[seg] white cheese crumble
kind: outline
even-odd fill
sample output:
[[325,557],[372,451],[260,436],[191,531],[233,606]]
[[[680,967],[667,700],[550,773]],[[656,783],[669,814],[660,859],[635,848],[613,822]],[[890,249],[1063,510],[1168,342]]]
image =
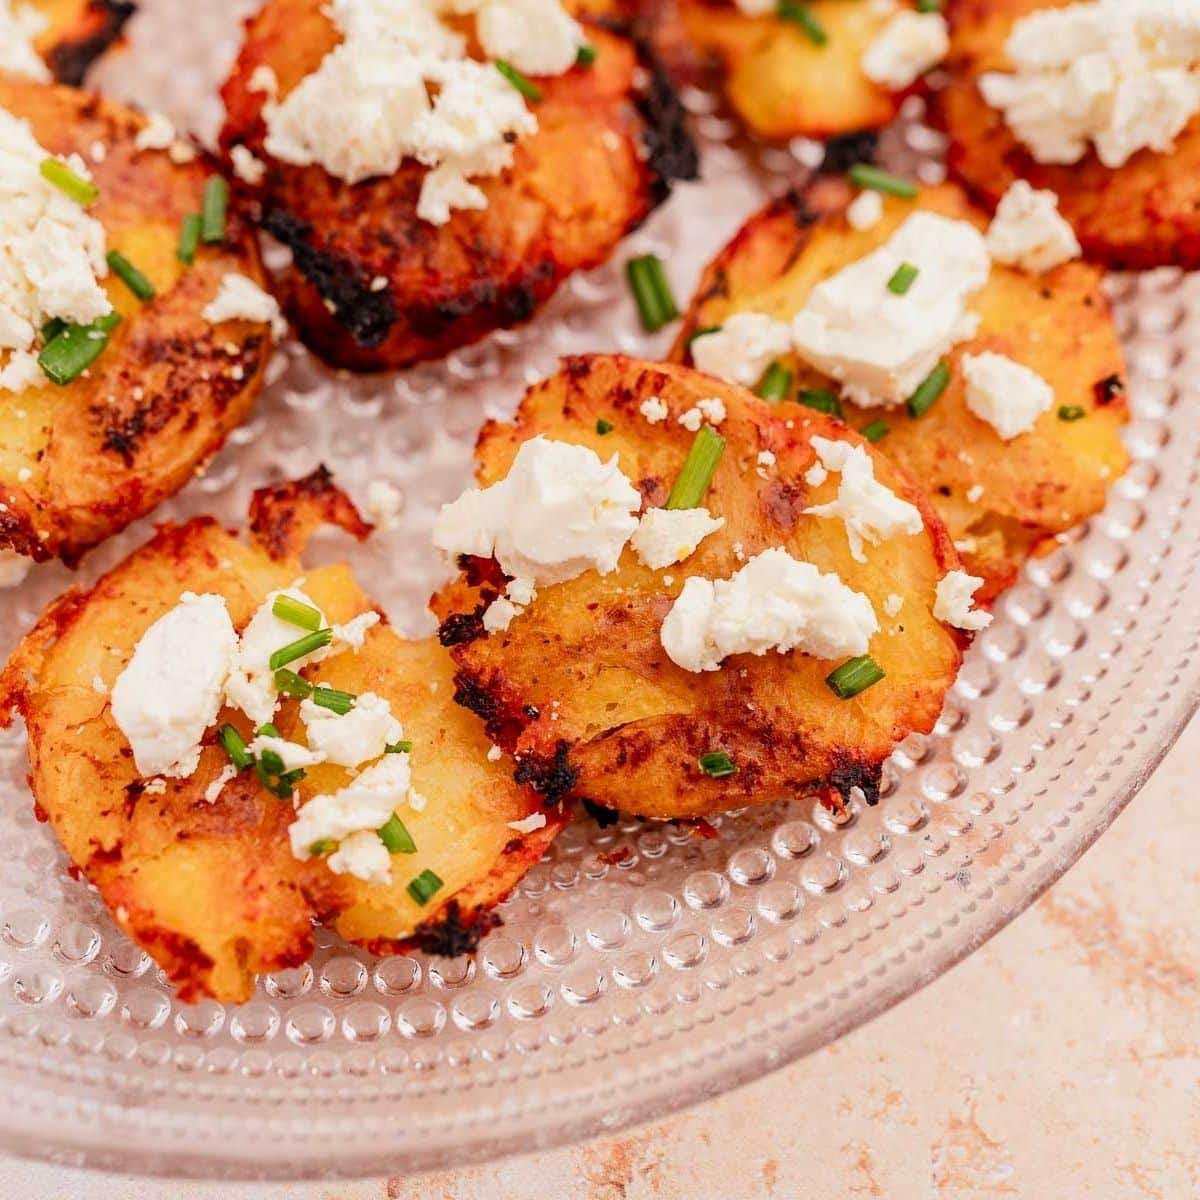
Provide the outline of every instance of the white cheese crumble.
[[678,423],[689,431],[694,433],[699,431],[704,421],[703,414],[698,406],[694,406],[680,415],[678,419]]
[[1072,227],[1059,213],[1057,196],[1053,191],[1034,189],[1026,180],[1016,180],[1001,199],[986,236],[988,250],[994,262],[1017,267],[1032,274],[1040,274],[1081,255],[1081,247]]
[[961,365],[965,383],[965,402],[970,411],[993,427],[1001,438],[1008,441],[1033,429],[1039,416],[1051,407],[1055,399],[1053,388],[1037,373],[1005,356],[990,351],[977,355],[966,354],[962,357]]
[[278,302],[252,279],[237,272],[227,272],[222,278],[216,294],[201,312],[204,319],[215,325],[229,320],[242,320],[270,324],[275,335],[280,336],[287,330]]
[[865,190],[860,192],[847,207],[846,212],[847,219],[852,228],[861,231],[869,230],[879,223],[884,213],[884,202],[881,194],[874,190]]
[[1122,167],[1140,149],[1170,153],[1176,139],[1200,109],[1200,6],[1192,0],[1095,0],[1032,12],[1014,24],[1005,48],[1016,69],[1013,73],[991,72],[982,75],[978,84],[987,103],[1003,112],[1007,124],[1038,162],[1064,164],[1079,162],[1093,145],[1101,163],[1110,168]]
[[503,751],[499,745],[492,744],[487,752],[486,757],[487,761],[493,763],[500,761],[503,755]]
[[605,464],[592,449],[538,437],[522,444],[505,479],[485,489],[472,489],[441,509],[434,526],[433,545],[454,556],[494,557],[507,576],[528,580],[533,586],[568,581],[593,568],[603,575],[615,570],[622,551],[637,528],[642,495],[620,471],[616,455]]
[[993,618],[991,614],[973,608],[973,597],[984,582],[982,578],[973,576],[962,570],[953,570],[942,578],[937,585],[933,615],[939,620],[968,631],[977,632],[991,624]]
[[985,490],[984,486],[980,484],[974,484],[965,493],[968,503],[975,503],[979,501],[984,494]]
[[[807,362],[841,382],[847,398],[862,406],[894,406],[905,402],[953,344],[973,335],[979,319],[965,310],[968,298],[986,284],[991,266],[984,238],[972,224],[927,212],[916,212],[901,225],[886,244],[817,285],[792,323],[795,349]],[[906,263],[918,267],[918,276],[905,294],[897,295],[886,287],[899,266]]]
[[486,55],[491,59],[506,61],[522,73],[535,76],[549,76],[561,74],[572,67],[585,40],[582,28],[563,8],[559,0],[483,0],[477,11],[477,36]]
[[950,43],[947,21],[940,13],[921,13],[905,10],[895,14],[868,48],[862,59],[862,70],[869,79],[891,90],[900,91],[909,87],[921,76],[944,59],[949,50]]
[[343,716],[319,705],[307,697],[300,704],[300,716],[305,725],[309,748],[325,760],[351,769],[382,756],[387,745],[397,743],[403,736],[402,726],[392,713],[388,701],[372,692],[364,692],[358,696],[353,707]]
[[0,0],[0,71],[48,82],[51,76],[47,67],[35,49],[34,41],[48,26],[48,17],[27,4],[10,0]]
[[639,407],[640,414],[651,424],[663,423],[669,414],[669,407],[659,396],[652,396],[643,401]]
[[218,799],[226,784],[232,781],[239,773],[237,768],[231,763],[227,763],[205,789],[204,800],[211,805]]
[[507,827],[523,835],[529,834],[545,827],[547,823],[546,815],[541,812],[535,812],[525,818],[507,823]]
[[265,178],[266,168],[265,164],[259,159],[245,146],[239,143],[233,146],[230,151],[230,159],[234,175],[239,179],[253,187],[260,185]]
[[691,353],[694,364],[700,370],[750,388],[756,385],[773,362],[791,351],[791,331],[788,324],[757,312],[741,312],[729,316],[720,328],[695,338],[691,344]]
[[146,124],[140,128],[135,136],[135,148],[139,150],[153,149],[160,150],[169,148],[176,139],[176,130],[170,119],[160,112],[148,112]]
[[326,755],[318,750],[289,741],[281,737],[259,734],[250,743],[246,749],[258,759],[264,752],[275,753],[282,760],[284,773],[305,769],[326,762]]
[[724,403],[719,397],[710,397],[699,400],[696,406],[704,417],[712,426],[717,427],[726,419],[727,411]]
[[775,13],[778,8],[777,0],[735,0],[736,6],[745,16],[762,16]]
[[781,548],[773,548],[758,554],[728,580],[711,580],[696,576],[689,578],[663,622],[660,641],[671,660],[686,671],[717,671],[723,660],[732,654],[800,651],[827,660],[866,654],[871,636],[878,631],[878,621],[867,597],[851,589],[835,574],[822,574],[814,565],[797,560]]
[[714,518],[706,507],[698,507],[684,510],[650,509],[643,516],[631,544],[642,564],[654,570],[666,568],[691,556],[706,537],[725,526],[725,518]]
[[839,519],[844,521],[852,557],[857,561],[865,563],[864,542],[874,545],[898,535],[915,535],[923,530],[924,524],[919,510],[874,478],[874,461],[863,447],[821,437],[812,437],[812,444],[825,470],[841,474],[838,496],[831,502],[804,510],[807,515]]
[[224,687],[237,653],[237,638],[223,597],[212,594],[198,595],[184,592],[179,603],[156,620],[140,638],[131,658],[113,685],[111,703],[113,719],[131,746],[140,776],[188,777],[197,769],[201,738],[220,712]]

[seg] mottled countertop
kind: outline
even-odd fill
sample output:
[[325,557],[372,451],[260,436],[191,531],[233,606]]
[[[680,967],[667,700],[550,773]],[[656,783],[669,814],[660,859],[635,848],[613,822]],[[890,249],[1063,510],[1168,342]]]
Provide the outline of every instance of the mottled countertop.
[[1060,884],[992,942],[930,987],[842,1041],[740,1091],[651,1125],[581,1146],[438,1175],[337,1185],[281,1186],[164,1184],[90,1175],[23,1163],[0,1162],[0,1194],[10,1200],[676,1200],[758,1200],[762,1198],[929,1200],[1022,1197],[1038,1200],[1184,1200],[1200,1196],[1200,860],[1200,803],[1195,764],[1200,758],[1200,726],[1197,720],[1127,812]]

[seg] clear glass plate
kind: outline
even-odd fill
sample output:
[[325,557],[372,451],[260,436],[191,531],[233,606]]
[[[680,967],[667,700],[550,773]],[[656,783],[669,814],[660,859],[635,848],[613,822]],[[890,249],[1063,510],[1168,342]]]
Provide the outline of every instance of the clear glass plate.
[[[9,1152],[138,1172],[225,1177],[319,1177],[419,1170],[529,1150],[617,1128],[717,1094],[830,1041],[936,977],[1019,913],[1099,835],[1147,777],[1200,700],[1197,586],[1200,516],[1194,505],[1200,431],[1172,416],[1196,401],[1200,279],[1165,270],[1111,284],[1132,377],[1131,471],[1114,489],[1107,511],[1027,570],[971,653],[934,736],[909,738],[886,769],[885,801],[838,824],[811,797],[721,818],[714,838],[630,818],[607,830],[578,819],[503,907],[504,927],[487,938],[476,960],[376,959],[325,936],[311,965],[261,980],[254,1000],[238,1008],[180,1005],[149,958],[121,937],[88,885],[71,879],[52,834],[33,817],[21,730],[0,734],[0,1145]],[[731,148],[733,129],[700,95],[689,96],[705,146],[705,183],[683,189],[607,268],[571,282],[533,325],[404,375],[359,379],[330,375],[294,345],[283,349],[255,415],[203,478],[155,517],[211,512],[239,524],[253,487],[327,463],[360,498],[369,479],[389,478],[407,497],[403,526],[359,550],[332,538],[322,552],[350,555],[368,587],[410,634],[431,630],[422,606],[444,570],[426,546],[433,511],[468,481],[473,437],[484,417],[510,414],[525,384],[550,371],[559,353],[609,349],[655,354],[665,343],[640,335],[619,266],[632,251],[661,253],[683,298],[706,260],[805,154]],[[135,51],[108,64],[105,83],[208,132],[217,117],[212,95],[235,47],[240,6],[184,5],[158,0],[135,23]],[[4,650],[72,577],[51,566],[5,597]],[[86,583],[146,537],[147,522],[91,556],[80,576]],[[891,138],[893,151],[937,152],[936,136],[911,121]]]

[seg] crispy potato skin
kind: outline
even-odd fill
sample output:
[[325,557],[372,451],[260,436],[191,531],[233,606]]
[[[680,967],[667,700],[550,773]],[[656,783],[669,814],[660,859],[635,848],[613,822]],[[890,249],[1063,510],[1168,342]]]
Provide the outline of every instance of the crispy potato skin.
[[47,25],[35,41],[36,48],[47,63],[58,83],[80,85],[92,63],[120,37],[123,28],[138,6],[124,0],[26,0],[27,4],[47,18]]
[[952,27],[949,85],[938,94],[935,111],[951,140],[948,159],[951,170],[992,210],[1013,181],[1024,177],[1036,188],[1050,189],[1058,195],[1060,211],[1074,228],[1087,257],[1116,269],[1144,269],[1173,264],[1190,270],[1200,266],[1200,120],[1193,120],[1177,140],[1174,152],[1163,155],[1144,149],[1118,170],[1105,167],[1093,152],[1070,166],[1037,163],[1007,126],[1002,113],[986,104],[977,81],[983,72],[1013,70],[1004,48],[1015,21],[1035,11],[1065,6],[1070,0],[958,0],[948,9]]
[[[40,561],[59,556],[70,563],[183,487],[244,420],[259,389],[271,346],[269,328],[241,320],[212,325],[201,315],[227,272],[235,271],[264,282],[254,231],[235,204],[230,208],[227,245],[201,247],[193,267],[185,270],[175,255],[183,216],[199,210],[211,163],[174,164],[163,151],[137,151],[134,141],[145,120],[134,112],[72,89],[0,77],[0,105],[29,121],[39,142],[52,153],[79,152],[88,162],[101,195],[90,211],[105,227],[109,249],[121,251],[153,281],[158,295],[143,305],[114,274],[105,281],[110,299],[123,318],[104,353],[85,375],[63,388],[49,382],[17,394],[0,391],[0,526],[0,546]],[[92,162],[89,149],[98,141],[108,149],[104,162]]]
[[[1025,559],[1103,507],[1108,486],[1128,465],[1118,432],[1129,416],[1123,390],[1112,396],[1102,381],[1124,378],[1124,362],[1097,267],[1072,261],[1038,278],[994,264],[990,280],[970,306],[982,318],[977,336],[952,350],[952,383],[937,402],[921,419],[913,420],[904,408],[881,410],[845,406],[847,420],[860,429],[882,416],[892,430],[878,447],[924,486],[961,553],[967,570],[986,580],[977,602],[987,605],[1012,582]],[[913,209],[911,202],[887,199],[884,219],[872,230],[857,232],[846,223],[843,209],[855,193],[843,179],[830,177],[819,180],[803,193],[779,200],[754,216],[706,270],[671,357],[688,362],[687,339],[692,331],[718,324],[735,311],[756,310],[787,320],[802,307],[814,285],[882,244]],[[1006,354],[1041,374],[1055,388],[1056,404],[1039,419],[1033,431],[1008,443],[966,407],[960,362],[964,352]],[[918,207],[984,226],[985,220],[957,186],[947,185],[923,190]],[[795,359],[796,387],[828,387],[831,382]],[[1065,422],[1056,417],[1059,405],[1078,405],[1088,412],[1084,420]],[[793,416],[808,410],[790,404],[776,412]],[[982,496],[967,499],[975,486],[983,486]]]
[[[879,764],[906,733],[931,729],[959,666],[964,637],[935,621],[930,612],[937,580],[958,561],[946,532],[909,478],[878,456],[879,478],[923,510],[926,530],[869,549],[867,565],[851,559],[843,524],[801,513],[836,493],[836,480],[813,489],[802,478],[816,457],[808,441],[813,434],[860,441],[844,424],[808,410],[789,427],[752,394],[677,365],[655,365],[617,356],[567,359],[560,373],[527,393],[513,425],[486,425],[478,445],[479,479],[485,486],[505,476],[520,444],[538,435],[590,447],[606,458],[615,455],[650,507],[663,505],[694,437],[677,420],[701,398],[720,396],[729,412],[720,429],[729,443],[708,498],[709,509],[727,521],[692,557],[662,573],[649,570],[627,549],[616,572],[602,577],[593,572],[541,591],[533,606],[501,634],[485,635],[478,617],[497,589],[496,565],[468,559],[464,575],[433,600],[459,669],[459,700],[485,720],[490,735],[518,756],[518,778],[551,796],[566,794],[647,816],[688,818],[773,799],[798,789],[861,786],[871,799],[877,794]],[[659,627],[689,575],[726,579],[750,556],[779,545],[870,596],[880,614],[885,596],[899,591],[907,600],[899,621],[884,621],[870,648],[889,676],[860,698],[840,702],[823,681],[835,665],[798,653],[736,656],[715,673],[693,674],[674,666],[661,646]],[[726,749],[740,766],[736,775],[714,781],[698,769],[700,755]],[[657,394],[670,406],[668,420],[652,427],[639,412],[641,402]],[[777,464],[760,478],[755,464],[762,449],[775,453]],[[595,432],[600,417],[615,425],[607,436]]]
[[[272,160],[265,152],[264,94],[249,90],[250,76],[261,64],[273,67],[284,96],[317,67],[338,38],[320,0],[272,0],[249,22],[243,51],[223,91],[228,116],[221,140],[226,152],[240,142],[266,163],[267,171],[260,193],[265,228],[293,249],[295,265],[284,278],[283,293],[289,313],[313,350],[333,364],[363,370],[398,368],[476,341],[492,330],[525,323],[571,272],[603,263],[623,236],[641,222],[668,191],[670,177],[695,175],[695,157],[664,74],[654,71],[644,95],[634,86],[638,60],[632,43],[595,25],[588,34],[598,53],[594,65],[537,81],[544,98],[535,108],[540,130],[517,143],[513,168],[481,183],[489,204],[482,212],[456,211],[443,227],[418,220],[415,209],[426,169],[408,160],[394,176],[348,185],[317,166],[303,168]],[[387,288],[373,291],[372,282],[383,279]]]
[[[246,544],[207,518],[160,528],[153,539],[87,591],[73,590],[52,605],[16,651],[0,678],[0,721],[19,713],[27,722],[33,794],[69,855],[99,891],[125,931],[163,966],[187,1002],[205,997],[234,1002],[249,998],[256,973],[298,965],[312,953],[312,921],[318,917],[379,954],[414,946],[440,953],[468,951],[495,922],[489,911],[540,856],[566,818],[552,811],[544,828],[522,838],[506,824],[540,809],[540,802],[485,759],[489,744],[477,722],[453,703],[453,665],[437,642],[405,643],[384,623],[370,631],[362,652],[331,657],[320,665],[320,676],[341,688],[375,691],[390,698],[412,741],[414,785],[430,798],[426,810],[404,814],[421,851],[397,861],[391,888],[333,875],[321,859],[302,863],[293,858],[286,834],[294,810],[258,786],[252,771],[234,778],[211,804],[203,795],[227,761],[212,732],[193,778],[169,781],[165,793],[153,794],[137,776],[129,745],[111,718],[108,693],[145,629],[189,590],[224,595],[236,626],[244,625],[270,590],[292,583],[303,569],[297,556],[306,534],[298,532],[284,545],[274,535],[276,530],[310,531],[323,520],[353,513],[348,500],[320,473],[303,482],[256,496],[255,511],[269,533]],[[306,588],[332,620],[343,621],[372,607],[344,565],[305,570]],[[435,868],[446,884],[435,903],[420,909],[403,889],[425,866]],[[347,782],[344,770],[322,765],[300,784],[301,799]],[[276,720],[285,736],[294,731],[297,707],[289,701]],[[355,515],[344,524],[357,537],[369,529]],[[250,735],[243,716],[227,711],[221,715]]]

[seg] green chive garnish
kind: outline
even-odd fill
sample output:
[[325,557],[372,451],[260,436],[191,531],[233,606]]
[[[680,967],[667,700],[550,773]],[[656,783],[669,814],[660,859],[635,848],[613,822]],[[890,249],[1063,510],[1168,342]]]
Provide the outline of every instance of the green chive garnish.
[[903,295],[907,293],[919,275],[919,268],[909,263],[902,263],[887,283],[888,290],[897,295]]
[[685,340],[685,345],[689,350],[696,340],[710,334],[721,332],[723,325],[712,325],[698,328],[689,334]]
[[260,726],[256,731],[256,736],[261,737],[269,737],[281,739],[282,735],[274,723],[269,722]]
[[730,776],[737,772],[737,767],[730,755],[723,751],[705,753],[699,759],[699,765],[703,773],[713,778],[722,778]]
[[68,328],[68,324],[64,319],[57,317],[53,317],[46,321],[42,327],[41,332],[41,336],[43,344],[48,343]]
[[869,654],[850,660],[832,672],[826,679],[827,686],[842,700],[851,699],[885,678],[885,673]]
[[53,158],[46,158],[41,163],[39,169],[41,176],[77,203],[85,207],[95,202],[99,195],[99,189],[94,183],[82,177],[60,160]]
[[442,879],[431,870],[426,869],[409,882],[406,889],[410,896],[420,905],[425,905],[444,885]]
[[409,739],[385,745],[385,753],[389,754],[408,753],[412,753],[413,744]]
[[518,71],[509,62],[499,60],[494,63],[497,71],[519,92],[531,103],[536,104],[542,100],[542,92],[535,84]]
[[253,756],[249,753],[245,741],[235,727],[230,724],[223,724],[219,731],[218,738],[232,763],[239,771],[244,770],[254,762]]
[[192,265],[199,245],[202,227],[202,217],[198,214],[190,214],[184,218],[181,225],[177,256],[185,265]]
[[309,855],[313,857],[323,858],[334,852],[337,848],[338,843],[335,840],[326,838],[316,841],[309,846]]
[[684,464],[670,494],[665,507],[669,510],[691,509],[701,506],[709,490],[714,474],[726,448],[726,441],[709,426],[703,426],[697,433]]
[[786,399],[791,390],[793,379],[793,371],[777,362],[773,362],[764,375],[757,389],[757,394],[762,398],[768,401],[777,401]]
[[925,414],[942,394],[948,385],[950,377],[949,367],[944,361],[938,363],[910,398],[907,403],[908,411],[913,418],[918,418]]
[[111,331],[120,323],[120,315],[114,311],[87,325],[68,324],[45,345],[38,356],[38,361],[45,375],[55,383],[63,387],[75,380],[101,355],[108,344]]
[[1060,406],[1057,411],[1058,419],[1068,422],[1073,422],[1082,419],[1087,415],[1085,409],[1080,406]]
[[917,0],[916,5],[917,12],[922,13],[936,13],[941,11],[942,5],[942,0]]
[[281,776],[286,773],[286,767],[283,759],[275,750],[265,749],[260,752],[258,764],[261,769],[274,776]]
[[275,671],[274,678],[276,689],[281,693],[296,698],[306,698],[312,694],[314,687],[295,672],[286,668]]
[[417,848],[411,835],[397,814],[393,814],[389,820],[376,832],[390,853],[395,854],[399,853],[408,854],[416,853]]
[[220,243],[225,239],[229,188],[227,181],[222,176],[211,176],[207,181],[204,190],[200,232],[201,240],[206,244]]
[[583,67],[587,67],[592,65],[596,62],[597,53],[595,47],[590,44],[584,44],[579,47],[576,58],[576,65]]
[[305,777],[305,771],[301,769],[285,773],[283,760],[274,751],[264,751],[255,765],[256,775],[263,788],[278,798],[285,800],[291,799],[294,785]]
[[315,651],[330,645],[333,636],[332,629],[326,628],[314,631],[274,652],[269,659],[269,668],[274,671]]
[[114,250],[107,253],[107,262],[110,268],[139,300],[148,301],[156,295],[153,283],[121,253]]
[[818,46],[825,46],[828,41],[828,35],[812,11],[809,5],[798,0],[781,0],[777,10],[779,19],[798,24],[813,43]]
[[273,602],[272,613],[279,621],[312,631],[320,630],[323,622],[322,614],[315,607],[284,594],[278,594]]
[[917,184],[888,173],[869,164],[859,163],[850,168],[848,174],[850,181],[860,188],[877,191],[905,199],[915,199],[918,194]]
[[325,687],[315,687],[312,692],[311,698],[314,704],[327,709],[339,715],[345,715],[354,708],[356,701],[356,696],[347,692]]
[[867,440],[873,443],[878,442],[888,435],[890,431],[890,427],[884,420],[876,420],[861,430],[861,434]]
[[655,332],[674,320],[678,315],[678,308],[660,259],[652,254],[630,259],[626,267],[627,278],[635,299],[643,327],[648,332]]
[[597,420],[596,425],[596,432],[601,435],[607,435],[616,427],[610,422],[602,418]]
[[838,396],[832,391],[825,389],[802,389],[797,396],[798,401],[803,405],[826,414],[841,418],[843,413]]

